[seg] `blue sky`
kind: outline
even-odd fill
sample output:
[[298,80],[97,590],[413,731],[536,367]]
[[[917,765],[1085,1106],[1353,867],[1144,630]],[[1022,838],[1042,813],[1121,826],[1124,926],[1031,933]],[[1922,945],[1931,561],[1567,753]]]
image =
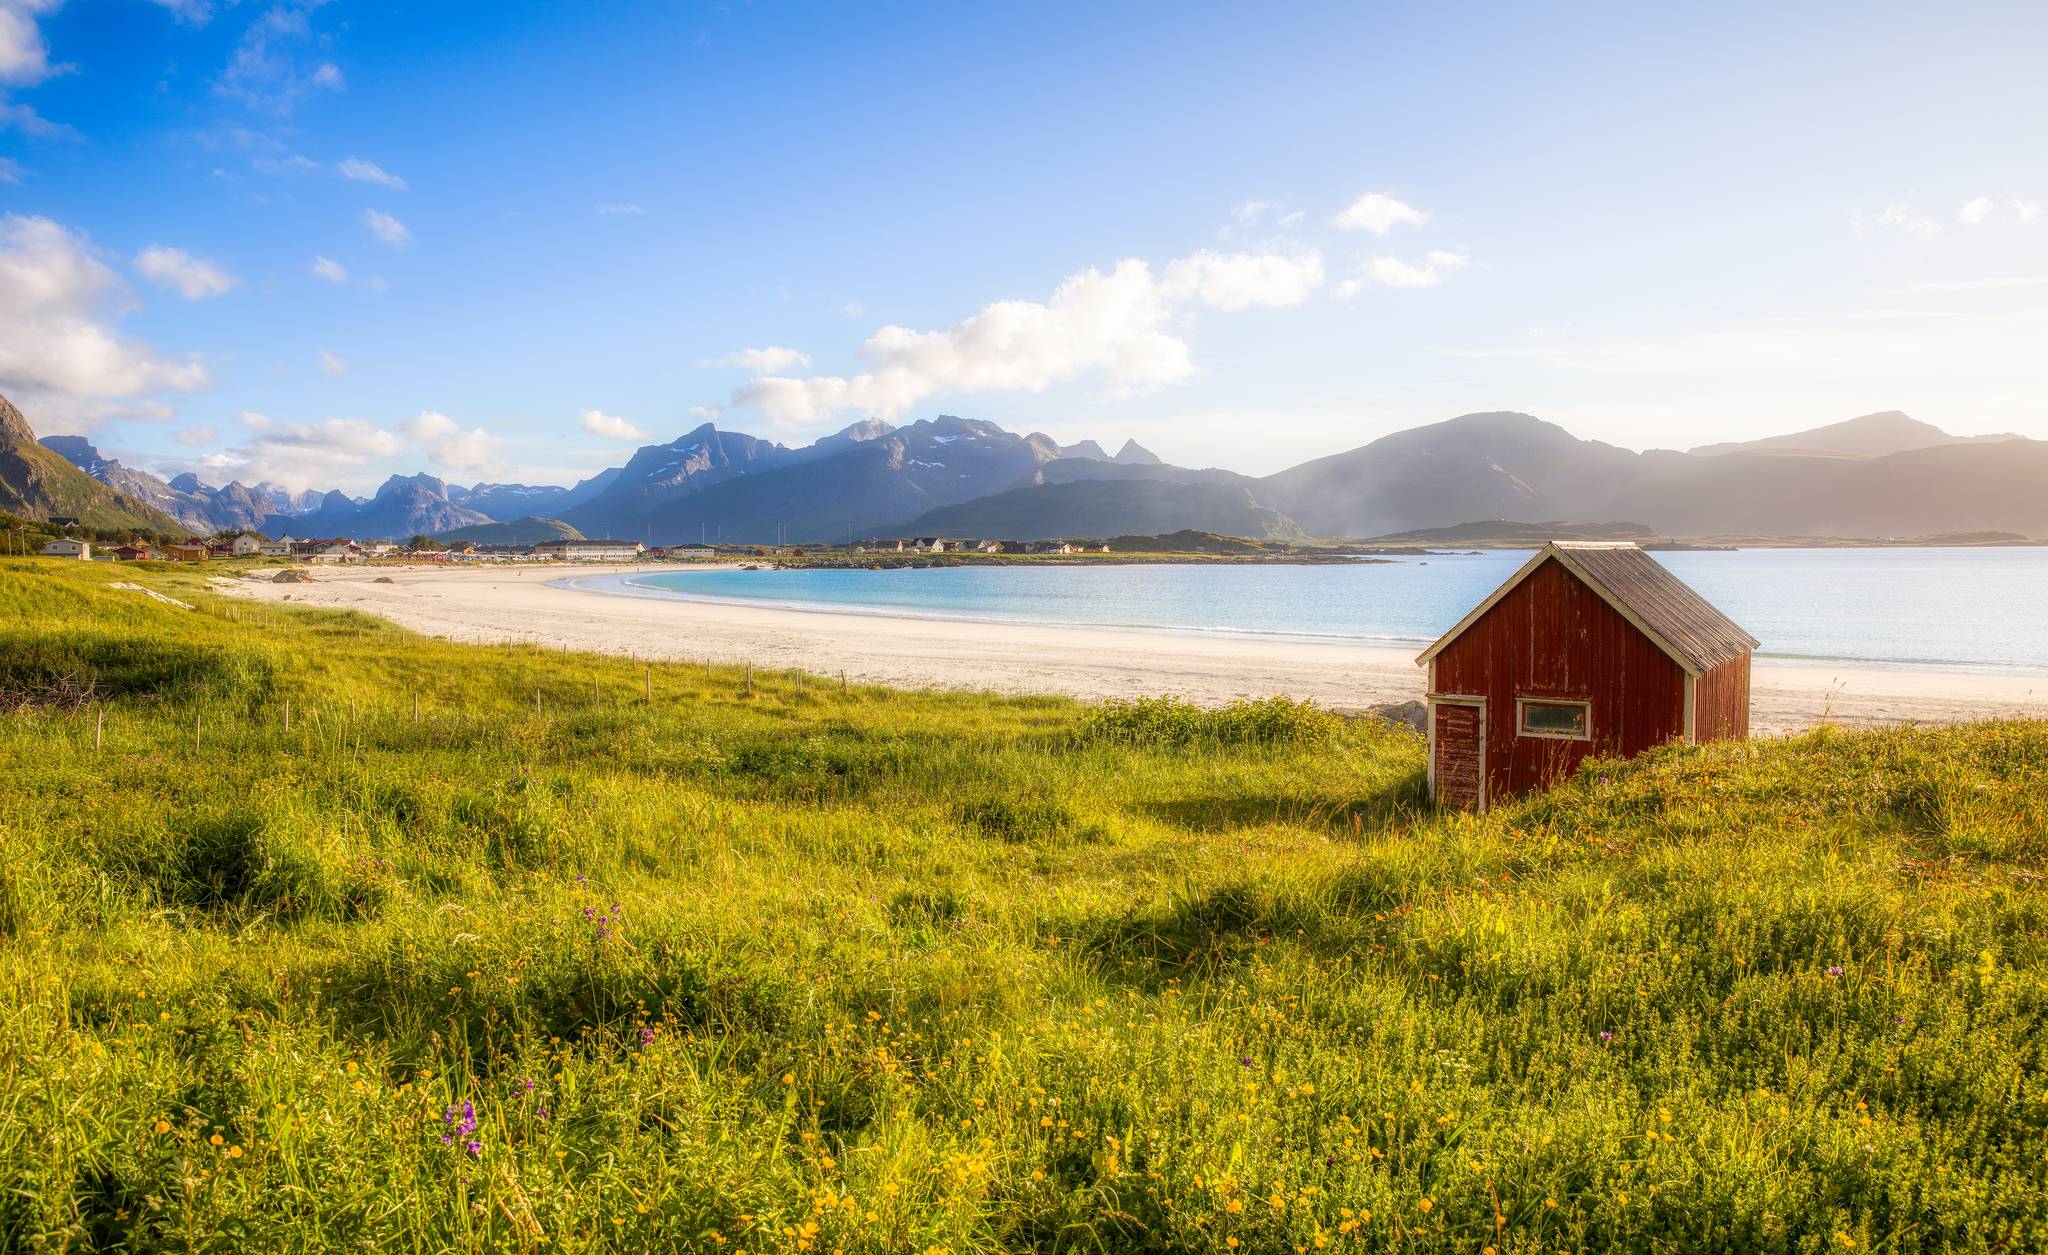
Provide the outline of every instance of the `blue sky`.
[[419,4],[0,0],[0,385],[43,431],[89,431],[108,451],[156,470],[364,490],[392,471],[430,470],[452,479],[573,480],[704,420],[798,443],[874,412],[900,423],[946,411],[1111,445],[1133,436],[1173,461],[1264,472],[1466,410],[1520,408],[1627,447],[1687,447],[1899,408],[1954,430],[2048,434],[2048,9],[2040,5],[1468,6]]

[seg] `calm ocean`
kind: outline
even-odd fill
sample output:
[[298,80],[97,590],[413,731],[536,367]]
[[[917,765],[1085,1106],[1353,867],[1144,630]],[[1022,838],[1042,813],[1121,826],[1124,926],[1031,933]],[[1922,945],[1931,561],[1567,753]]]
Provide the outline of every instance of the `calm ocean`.
[[[579,587],[637,595],[732,601],[792,608],[993,621],[1090,625],[1415,645],[1434,639],[1527,558],[1529,552],[1497,550],[1350,566],[1181,565],[956,567],[888,570],[690,571],[578,578]],[[1658,553],[1657,558],[1760,638],[1767,656],[2048,671],[2048,548],[1902,549],[1786,549]]]

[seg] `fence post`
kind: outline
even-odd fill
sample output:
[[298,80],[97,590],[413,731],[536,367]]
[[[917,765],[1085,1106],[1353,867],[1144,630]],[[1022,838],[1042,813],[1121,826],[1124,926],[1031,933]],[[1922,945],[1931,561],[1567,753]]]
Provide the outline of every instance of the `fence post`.
[[104,705],[96,705],[95,712],[95,736],[94,745],[96,754],[102,750],[103,742]]
[[283,731],[289,735],[291,728],[291,705],[288,697],[283,700]]
[[644,700],[647,705],[651,707],[652,703],[651,670],[651,663],[645,668],[645,681]]

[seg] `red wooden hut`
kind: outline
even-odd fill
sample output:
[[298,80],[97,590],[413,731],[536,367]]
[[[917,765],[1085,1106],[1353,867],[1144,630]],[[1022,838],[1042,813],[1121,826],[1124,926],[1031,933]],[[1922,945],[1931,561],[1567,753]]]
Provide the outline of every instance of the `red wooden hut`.
[[1428,767],[1431,795],[1445,804],[1477,810],[1568,776],[1586,756],[1627,757],[1675,740],[1691,743],[1748,736],[1751,652],[1759,643],[1638,546],[1623,542],[1554,542],[1547,545],[1417,659],[1428,667]]

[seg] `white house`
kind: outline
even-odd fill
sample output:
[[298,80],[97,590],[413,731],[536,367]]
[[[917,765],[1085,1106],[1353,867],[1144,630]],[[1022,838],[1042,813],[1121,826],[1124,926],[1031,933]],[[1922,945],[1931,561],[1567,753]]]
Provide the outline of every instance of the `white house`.
[[87,560],[91,558],[91,543],[82,540],[67,538],[58,538],[47,542],[41,549],[42,556],[58,557]]
[[231,556],[238,557],[252,556],[261,552],[265,543],[260,537],[249,533],[241,533],[233,537],[227,544]]
[[671,546],[666,551],[669,558],[693,560],[710,560],[717,557],[716,550],[708,546]]
[[264,556],[289,556],[293,551],[292,547],[296,543],[296,539],[288,535],[275,539],[260,542],[257,549],[258,553]]

